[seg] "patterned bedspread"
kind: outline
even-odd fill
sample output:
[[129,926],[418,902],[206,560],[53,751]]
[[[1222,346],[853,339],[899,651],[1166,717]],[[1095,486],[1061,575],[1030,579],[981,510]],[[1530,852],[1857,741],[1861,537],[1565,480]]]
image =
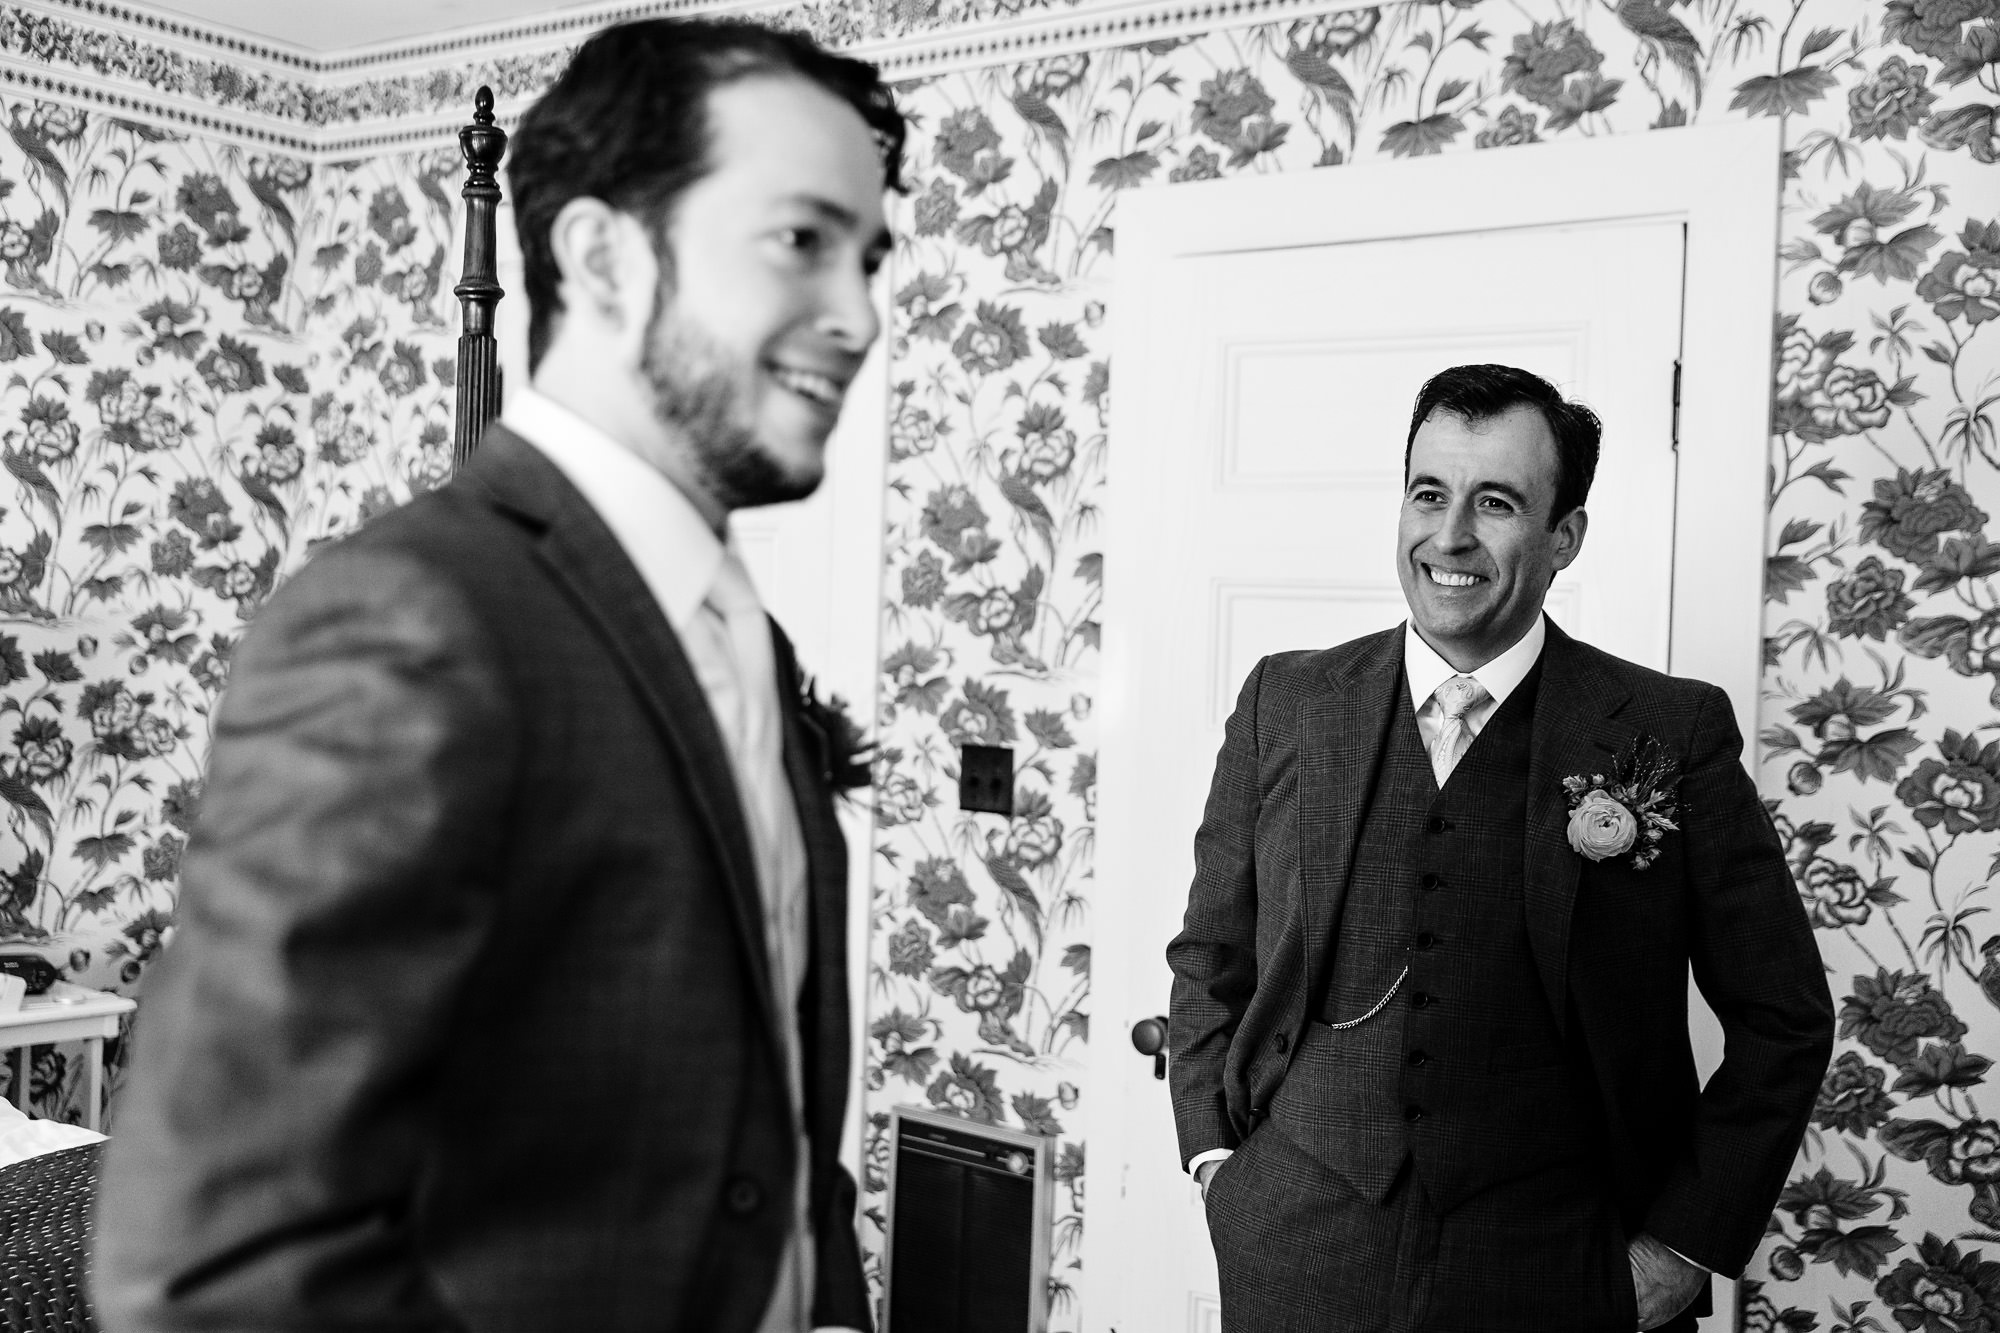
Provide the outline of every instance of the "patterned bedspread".
[[96,1325],[85,1295],[91,1206],[101,1145],[94,1143],[32,1158],[0,1169],[0,1327],[11,1333],[95,1333]]

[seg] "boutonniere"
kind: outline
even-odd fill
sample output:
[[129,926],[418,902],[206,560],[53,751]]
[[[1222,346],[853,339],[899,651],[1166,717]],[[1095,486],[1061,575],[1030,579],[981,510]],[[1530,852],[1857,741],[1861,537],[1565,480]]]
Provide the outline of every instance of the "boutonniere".
[[867,740],[848,712],[846,702],[838,694],[822,700],[811,677],[799,675],[801,721],[816,743],[822,774],[835,793],[842,795],[870,785],[873,743]]
[[1570,814],[1567,829],[1568,843],[1578,854],[1594,862],[1629,855],[1632,869],[1644,870],[1660,855],[1665,834],[1677,830],[1679,773],[1672,758],[1658,740],[1642,736],[1613,760],[1611,774],[1572,775],[1562,779]]

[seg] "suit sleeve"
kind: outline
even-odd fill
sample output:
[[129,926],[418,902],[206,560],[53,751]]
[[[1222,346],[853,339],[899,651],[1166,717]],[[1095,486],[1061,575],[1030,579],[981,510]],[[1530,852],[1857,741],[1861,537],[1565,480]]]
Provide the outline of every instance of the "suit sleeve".
[[1680,792],[1692,916],[1691,961],[1695,982],[1724,1030],[1724,1058],[1700,1094],[1691,1134],[1648,1214],[1645,1228],[1664,1244],[1715,1272],[1737,1275],[1750,1260],[1794,1160],[1833,1048],[1833,1009],[1822,962],[1774,828],[1741,761],[1742,742],[1723,692],[1711,690],[1698,711],[1688,768]]
[[142,1003],[135,1063],[107,1160],[98,1219],[97,1301],[115,1329],[446,1329],[458,1326],[430,1286],[413,1247],[411,1220],[430,1142],[447,1132],[430,1111],[433,1072],[449,1043],[463,985],[493,922],[490,863],[505,813],[515,742],[502,679],[480,627],[460,596],[409,558],[337,548],[301,574],[268,605],[244,643],[219,711],[205,794],[184,864],[177,934]]
[[1214,1149],[1234,1149],[1241,1139],[1227,1107],[1225,1066],[1233,1038],[1259,982],[1256,943],[1258,903],[1255,842],[1262,802],[1258,734],[1258,706],[1265,664],[1261,662],[1246,681],[1226,727],[1201,825],[1195,836],[1195,871],[1181,933],[1169,944],[1166,956],[1174,975],[1169,1014],[1169,1077],[1183,1167],[1193,1156]]

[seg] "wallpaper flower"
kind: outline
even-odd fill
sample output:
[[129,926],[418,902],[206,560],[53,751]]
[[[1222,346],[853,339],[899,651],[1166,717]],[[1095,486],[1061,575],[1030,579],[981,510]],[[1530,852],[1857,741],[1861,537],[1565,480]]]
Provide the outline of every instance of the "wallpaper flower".
[[[1985,0],[1422,1],[923,80],[902,89],[916,122],[911,190],[897,217],[884,634],[869,1109],[878,1157],[888,1105],[910,1100],[1061,1138],[1053,1328],[1080,1323],[1088,998],[1098,628],[1109,614],[1098,595],[1112,368],[1104,323],[1120,192],[1197,180],[1771,116],[1786,140],[1781,297],[1774,325],[1765,723],[1759,779],[1781,828],[1831,971],[1843,1036],[1811,1133],[1743,1294],[1746,1328],[2000,1330],[2000,1123],[1978,1109],[2000,1030],[2000,929],[1986,883],[2000,868],[2000,548],[1986,533],[2000,500],[2000,352],[1983,326],[2000,318],[1999,7]],[[1014,822],[955,810],[955,746],[968,740],[1014,745],[1020,778]],[[879,1224],[880,1172],[866,1182]]]
[[[200,800],[212,704],[227,680],[231,650],[262,599],[318,545],[448,474],[453,327],[440,294],[456,199],[444,183],[458,168],[456,153],[318,170],[45,102],[0,102],[0,378],[0,456],[12,485],[0,512],[0,938],[39,948],[81,983],[132,990],[170,933],[180,855]],[[59,1047],[38,1052],[31,1097],[43,1114],[73,1115],[80,1094],[78,1063]]]

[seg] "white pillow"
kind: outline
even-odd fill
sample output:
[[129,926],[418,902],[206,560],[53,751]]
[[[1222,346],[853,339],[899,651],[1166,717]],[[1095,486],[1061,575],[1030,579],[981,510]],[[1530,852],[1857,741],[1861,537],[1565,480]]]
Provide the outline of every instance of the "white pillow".
[[81,1127],[50,1120],[29,1117],[4,1099],[0,1099],[0,1168],[37,1156],[104,1140],[108,1136]]

